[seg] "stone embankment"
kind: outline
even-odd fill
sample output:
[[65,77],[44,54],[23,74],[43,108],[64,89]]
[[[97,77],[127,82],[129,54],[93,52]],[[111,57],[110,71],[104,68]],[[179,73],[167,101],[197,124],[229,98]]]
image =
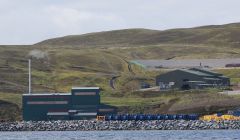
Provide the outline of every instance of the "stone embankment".
[[30,121],[24,122],[26,121],[18,122],[6,122],[0,123],[0,131],[90,131],[101,130],[99,131],[106,130],[195,130],[218,129],[240,129],[240,121],[221,121],[217,122],[213,121],[211,122],[196,120],[192,121],[178,120],[171,120],[143,121],[85,121],[76,120],[72,121],[42,121],[34,122]]

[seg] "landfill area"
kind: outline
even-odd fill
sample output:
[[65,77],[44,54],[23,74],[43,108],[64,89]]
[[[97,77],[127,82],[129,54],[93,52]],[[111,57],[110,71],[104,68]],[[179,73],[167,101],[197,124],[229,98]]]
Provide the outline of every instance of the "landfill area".
[[225,58],[227,59],[189,59],[173,60],[175,59],[167,60],[134,60],[130,62],[137,65],[138,65],[147,69],[159,69],[164,68],[168,69],[185,68],[199,67],[210,68],[220,68],[235,67],[239,67],[240,59],[240,58],[233,59],[229,58]]

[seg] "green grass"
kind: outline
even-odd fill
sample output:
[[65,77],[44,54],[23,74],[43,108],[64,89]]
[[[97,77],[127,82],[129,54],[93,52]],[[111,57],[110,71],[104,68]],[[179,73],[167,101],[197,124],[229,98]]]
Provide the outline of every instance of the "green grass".
[[238,39],[240,28],[240,23],[234,23],[236,24],[231,24],[215,26],[208,26],[195,28],[183,29],[174,29],[162,31],[143,29],[133,29],[117,30],[105,32],[92,33],[88,34],[80,35],[72,35],[58,38],[50,39],[39,43],[35,46],[40,46],[44,47],[49,46],[63,46],[71,48],[73,47],[90,48],[99,47],[103,48],[122,47],[128,47],[149,45],[166,44],[205,44],[219,46],[225,46],[229,45],[234,46],[238,46],[239,38]]
[[0,120],[10,121],[21,120],[22,118],[21,113],[22,115],[21,107],[22,109],[22,98],[20,94],[8,93],[0,93],[0,104],[1,102],[0,109]]
[[223,69],[215,70],[220,73],[221,73],[230,78],[232,84],[236,84],[240,83],[240,69],[236,68],[234,69]]
[[147,98],[137,97],[102,97],[101,100],[101,102],[109,105],[116,106],[134,106],[147,105],[151,105],[163,103],[168,103],[169,100],[173,98],[176,98],[174,97],[163,97],[165,98],[161,97]]
[[0,100],[5,101],[16,104],[21,108],[22,106],[22,95],[21,94],[7,93],[0,93]]

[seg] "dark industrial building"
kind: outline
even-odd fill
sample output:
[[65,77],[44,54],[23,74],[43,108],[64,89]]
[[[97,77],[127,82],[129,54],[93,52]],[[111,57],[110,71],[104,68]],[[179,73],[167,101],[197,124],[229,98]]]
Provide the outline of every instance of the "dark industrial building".
[[65,93],[31,94],[23,94],[22,100],[23,108],[23,119],[27,121],[30,120],[36,121],[43,120],[75,120],[96,119],[97,114],[98,115],[103,115],[111,113],[115,113],[116,109],[107,105],[101,104],[100,101],[100,94],[99,96],[100,91],[99,87],[75,87],[77,88],[72,88],[71,93]]
[[207,70],[198,68],[194,68],[190,69],[180,69],[176,70],[163,74],[157,76],[156,79],[156,85],[159,86],[160,86],[160,90],[175,89],[180,89],[184,90],[191,89],[200,89],[208,87],[226,87],[230,86],[230,80],[229,78],[224,76],[221,74]]

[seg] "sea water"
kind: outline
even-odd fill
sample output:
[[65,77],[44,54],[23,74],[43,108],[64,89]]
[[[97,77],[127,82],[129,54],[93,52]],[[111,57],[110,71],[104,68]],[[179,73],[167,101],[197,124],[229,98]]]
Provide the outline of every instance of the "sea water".
[[227,140],[240,139],[240,130],[185,130],[181,131],[177,130],[165,130],[159,131],[161,130],[157,131],[39,131],[17,132],[0,132],[0,139],[7,140],[24,140],[28,139],[35,140],[174,140],[178,139],[183,140],[210,140],[208,139],[217,140]]

